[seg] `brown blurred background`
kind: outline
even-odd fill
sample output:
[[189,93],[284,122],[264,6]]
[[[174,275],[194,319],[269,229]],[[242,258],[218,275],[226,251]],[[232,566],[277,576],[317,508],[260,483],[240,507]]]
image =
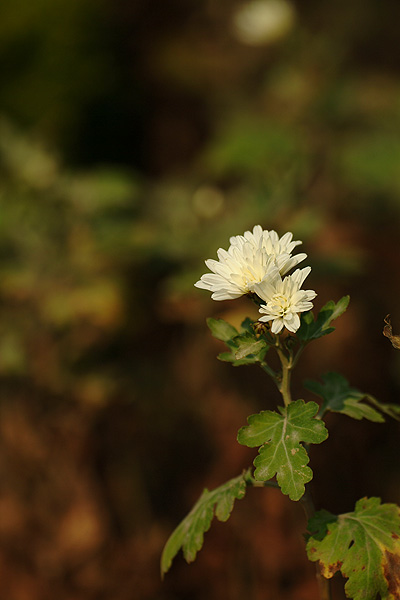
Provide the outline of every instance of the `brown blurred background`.
[[[310,287],[318,291],[317,308],[350,292],[352,303],[333,334],[311,345],[300,362],[294,382],[296,396],[311,399],[300,383],[330,370],[340,370],[354,386],[390,403],[399,401],[400,355],[381,334],[385,314],[391,313],[395,332],[400,332],[400,56],[398,38],[400,7],[398,0],[248,0],[57,0],[3,0],[0,15],[0,600],[316,600],[313,566],[306,561],[302,536],[306,524],[300,508],[273,490],[250,490],[226,524],[213,523],[197,561],[188,567],[179,556],[162,583],[159,576],[159,559],[164,542],[204,488],[217,486],[250,464],[256,452],[239,446],[234,437],[248,414],[276,406],[277,396],[272,383],[255,367],[234,368],[215,359],[221,348],[206,329],[206,316],[223,317],[235,324],[254,310],[246,300],[218,303],[192,285],[205,270],[203,260],[255,223],[302,239],[311,265]],[[331,414],[327,420],[331,438],[312,453],[315,504],[335,512],[349,511],[363,495],[378,495],[385,501],[400,503],[399,424],[374,425]],[[336,599],[342,598],[342,581],[336,581]]]

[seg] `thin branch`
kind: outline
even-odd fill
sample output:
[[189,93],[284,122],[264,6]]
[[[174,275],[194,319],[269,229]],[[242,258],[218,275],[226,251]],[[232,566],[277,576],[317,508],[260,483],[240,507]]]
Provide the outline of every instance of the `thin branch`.
[[276,384],[277,382],[278,377],[277,375],[269,365],[265,362],[261,362],[260,365],[263,370],[273,379]]
[[[320,568],[318,563],[316,566],[316,577],[320,595],[320,600],[332,600],[331,591],[330,581],[323,576]],[[300,504],[301,504],[305,514],[307,521],[315,515],[315,509],[313,499],[307,487],[305,493],[300,500]]]

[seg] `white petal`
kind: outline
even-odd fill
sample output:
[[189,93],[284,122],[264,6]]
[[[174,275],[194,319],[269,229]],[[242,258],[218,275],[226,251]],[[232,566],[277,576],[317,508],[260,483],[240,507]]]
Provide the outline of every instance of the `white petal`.
[[305,296],[308,301],[315,299],[315,298],[317,295],[317,293],[313,290],[305,290],[304,292]]
[[286,247],[291,241],[293,237],[293,234],[290,232],[285,233],[280,240],[281,247]]
[[307,254],[303,253],[300,253],[296,255],[292,257],[291,258],[289,254],[286,255],[289,257],[286,262],[285,262],[281,268],[281,274],[284,275],[287,273],[294,267],[301,262],[307,258]]
[[226,290],[227,291],[220,291],[214,292],[211,296],[212,299],[218,301],[235,299],[238,298],[243,295],[241,292],[236,293],[232,292],[230,292]]
[[266,302],[268,302],[275,293],[275,288],[271,282],[267,279],[266,279],[254,285],[253,286],[253,290],[260,298]]
[[217,255],[219,260],[222,261],[226,260],[229,256],[228,252],[224,249],[223,248],[219,248],[217,251]]
[[300,321],[299,316],[295,313],[291,313],[290,317],[292,318],[288,319],[285,317],[283,318],[285,326],[290,332],[295,333],[300,326]]
[[253,228],[253,233],[254,239],[257,245],[258,246],[260,239],[261,238],[262,238],[263,231],[261,226],[259,225],[255,225]]
[[269,315],[264,315],[258,318],[260,319],[257,320],[264,322],[268,322],[273,319],[273,316]]
[[292,278],[297,284],[299,289],[301,287],[304,282],[306,278],[310,273],[311,271],[311,266],[310,268],[309,266],[302,269],[298,269],[292,274]]
[[280,318],[273,320],[271,328],[272,333],[277,334],[283,329],[284,324],[282,319]]
[[271,230],[268,232],[270,241],[274,244],[275,244],[279,241],[279,237],[276,231],[272,230]]

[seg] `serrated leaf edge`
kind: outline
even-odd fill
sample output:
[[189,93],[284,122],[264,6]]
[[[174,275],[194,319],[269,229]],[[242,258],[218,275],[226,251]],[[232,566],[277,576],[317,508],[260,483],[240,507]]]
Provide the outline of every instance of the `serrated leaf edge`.
[[[170,568],[173,560],[181,548],[185,559],[189,563],[194,561],[197,553],[202,547],[205,533],[209,530],[214,516],[220,521],[224,522],[228,519],[233,509],[235,500],[241,499],[245,496],[247,484],[247,480],[250,475],[250,469],[247,469],[240,475],[228,481],[211,491],[205,488],[191,510],[170,535],[165,545],[162,553],[160,566],[162,579]],[[205,524],[198,534],[198,538],[194,549],[190,553],[185,546],[185,539],[189,531],[192,524],[192,518],[200,509],[204,504],[203,512],[205,520]],[[224,499],[223,493],[233,489],[238,484],[238,491],[229,499],[228,510],[222,511],[221,504]]]
[[[377,590],[383,600],[393,600],[399,596],[400,588],[400,583],[397,575],[400,563],[400,548],[396,554],[390,551],[400,537],[400,509],[396,504],[390,503],[381,504],[380,498],[376,497],[358,499],[354,511],[336,516],[331,523],[327,522],[325,526],[325,535],[321,539],[316,538],[317,532],[308,534],[307,549],[308,558],[312,561],[319,561],[322,575],[329,580],[337,571],[341,571],[347,581],[345,585],[346,597],[368,600],[375,600]],[[347,521],[354,521],[355,525],[362,529],[366,539],[372,540],[383,558],[379,564],[382,568],[381,572],[376,568],[375,587],[379,586],[378,590],[374,589],[369,596],[364,595],[367,590],[362,590],[363,595],[353,594],[349,588],[354,588],[355,582],[351,580],[352,573],[342,569],[342,565],[351,560],[347,555],[354,542],[354,534],[350,531],[351,541],[350,546],[343,548],[343,561],[322,560],[318,555],[316,545],[321,544],[327,539],[336,540],[340,535],[340,527]],[[389,530],[385,527],[379,527],[370,520],[381,521],[386,517],[381,514],[383,509],[390,509],[397,513],[397,522]],[[382,533],[387,538],[386,547],[379,538],[375,538],[370,531],[371,527]],[[364,510],[370,510],[374,508],[381,509],[379,515],[362,516]],[[339,541],[336,542],[329,555],[333,557]],[[368,552],[368,565],[365,569],[365,573],[369,571],[371,558]],[[310,525],[315,518],[315,516],[309,520],[308,530],[312,529]],[[390,559],[393,563],[391,571],[389,564]],[[387,589],[381,589],[383,581]],[[351,568],[348,563],[346,569]],[[323,513],[328,511],[318,511]]]
[[[266,476],[259,475],[263,470],[260,465],[263,461],[263,454],[267,453],[272,446],[270,441],[272,436],[269,431],[279,426],[283,419],[283,425],[281,438],[281,442],[286,434],[286,429],[290,410],[294,410],[294,406],[298,406],[302,405],[309,413],[308,418],[315,420],[322,424],[322,429],[321,433],[326,433],[325,437],[319,441],[309,443],[322,443],[328,437],[328,433],[322,420],[314,418],[319,408],[317,403],[311,401],[309,402],[299,399],[286,407],[278,406],[280,414],[276,411],[266,410],[248,417],[248,425],[240,428],[237,435],[237,439],[240,444],[250,447],[259,447],[258,454],[254,461],[255,470],[254,475],[255,479],[261,482],[270,480],[276,475],[279,486],[284,494],[289,496],[291,500],[298,501],[305,494],[305,484],[312,480],[313,474],[311,468],[307,466],[310,460],[307,452],[302,442],[298,442],[298,447],[296,453],[300,452],[304,459],[302,467],[302,471],[299,475],[298,481],[295,482],[293,475],[295,471],[292,467],[285,443],[283,445],[287,458],[287,463],[290,467],[291,474],[293,482],[293,489],[297,489],[297,491],[290,493],[288,484],[282,481],[282,477],[276,470],[269,472],[269,467],[265,467]],[[264,414],[268,414],[272,418],[276,419],[276,423],[266,427],[265,433],[261,432],[254,436],[256,439],[250,441],[245,434],[250,431],[253,424],[257,423]],[[275,455],[280,445],[278,443],[275,448]],[[263,434],[265,437],[265,441],[261,441]],[[272,458],[269,462],[273,462]]]

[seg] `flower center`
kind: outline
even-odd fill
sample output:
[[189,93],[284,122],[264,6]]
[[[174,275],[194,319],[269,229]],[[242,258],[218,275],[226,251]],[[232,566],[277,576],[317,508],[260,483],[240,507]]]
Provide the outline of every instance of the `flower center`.
[[290,303],[287,297],[282,294],[275,294],[267,304],[269,311],[273,314],[279,317],[282,317],[286,315],[290,308]]

